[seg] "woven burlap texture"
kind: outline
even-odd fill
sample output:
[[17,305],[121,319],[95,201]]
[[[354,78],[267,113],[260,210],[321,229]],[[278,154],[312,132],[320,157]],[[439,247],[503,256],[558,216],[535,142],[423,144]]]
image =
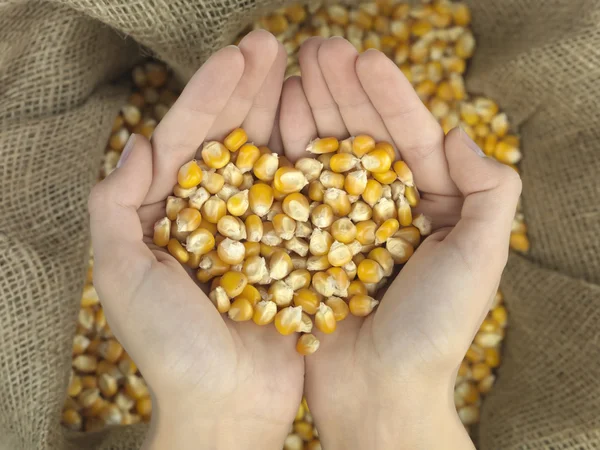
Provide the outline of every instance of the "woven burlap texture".
[[[245,24],[282,3],[265,0],[189,0],[183,1],[65,0],[52,2],[33,1],[3,2],[0,10],[0,447],[12,450],[51,449],[137,449],[146,430],[144,426],[121,427],[85,435],[65,431],[58,423],[70,369],[70,352],[89,243],[86,199],[94,182],[114,114],[128,91],[116,81],[143,55],[149,52],[168,63],[184,81],[214,50],[228,44]],[[502,285],[510,313],[510,326],[497,384],[485,402],[478,434],[481,450],[530,449],[600,449],[600,210],[600,125],[600,4],[594,0],[546,0],[538,5],[525,0],[486,1],[470,0],[479,47],[469,72],[468,88],[496,98],[522,133],[525,156],[522,166],[524,189],[523,199],[533,251],[526,257],[512,255]]]

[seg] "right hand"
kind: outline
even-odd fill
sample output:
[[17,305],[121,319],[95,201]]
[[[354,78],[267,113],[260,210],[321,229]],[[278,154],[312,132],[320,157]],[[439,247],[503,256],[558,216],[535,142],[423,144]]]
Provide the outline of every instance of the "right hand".
[[453,390],[457,369],[492,301],[507,259],[510,229],[521,187],[519,176],[512,169],[485,157],[464,132],[456,128],[446,136],[399,69],[379,51],[371,50],[359,55],[351,44],[340,38],[312,38],[303,44],[299,55],[302,77],[288,79],[284,85],[280,115],[280,130],[287,156],[293,161],[302,155],[306,144],[317,135],[343,138],[362,133],[393,143],[412,170],[422,198],[418,210],[433,219],[433,232],[419,247],[386,292],[377,310],[365,319],[350,316],[340,323],[334,335],[315,335],[322,341],[319,350],[306,358],[305,392],[325,449],[463,449],[474,447],[458,418],[453,401]]

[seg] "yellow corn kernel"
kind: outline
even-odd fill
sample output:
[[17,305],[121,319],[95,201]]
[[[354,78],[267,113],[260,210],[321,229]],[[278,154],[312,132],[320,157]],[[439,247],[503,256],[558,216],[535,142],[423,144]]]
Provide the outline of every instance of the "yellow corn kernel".
[[110,339],[101,343],[98,347],[97,353],[105,360],[111,363],[117,362],[121,356],[123,352],[123,348],[119,342],[114,339]]
[[[356,239],[357,233],[357,228],[351,220],[347,218],[342,218],[337,220],[331,224],[331,234],[334,239],[345,244],[348,244]],[[322,206],[328,206],[326,205],[319,205]]]
[[156,222],[154,225],[154,229],[153,240],[154,244],[160,247],[166,247],[169,241],[170,237],[171,222],[166,216]]
[[265,244],[266,243],[261,242],[260,245],[260,256],[267,258],[270,258],[277,248],[273,246]]
[[247,236],[246,229],[243,221],[237,217],[226,215],[219,219],[217,226],[217,229],[221,236],[229,238],[238,241],[246,238]]
[[320,175],[319,180],[325,189],[330,188],[343,189],[345,182],[345,178],[343,174],[334,172],[329,170],[323,170]]
[[348,297],[352,297],[356,295],[367,295],[367,290],[363,282],[359,280],[352,280],[348,288]]
[[384,243],[391,237],[399,230],[400,224],[396,219],[391,218],[384,221],[378,228],[375,233],[375,244],[378,245]]
[[322,271],[327,269],[332,266],[329,262],[327,255],[318,256],[310,256],[307,260],[306,269],[310,271]]
[[291,218],[285,214],[281,213],[275,215],[272,222],[274,230],[281,239],[288,240],[293,239],[296,228],[296,222]]
[[301,257],[305,257],[308,253],[309,249],[309,244],[304,239],[293,236],[292,238],[284,242],[284,247],[288,250],[295,253]]
[[293,293],[293,304],[297,307],[301,307],[301,310],[311,315],[315,314],[319,306],[320,302],[320,298],[312,289],[302,288]]
[[469,25],[471,21],[471,13],[469,8],[466,4],[462,3],[457,3],[452,5],[452,17],[454,21],[455,25],[465,27]]
[[375,233],[377,229],[377,226],[375,222],[371,220],[365,220],[357,223],[356,227],[357,231],[356,238],[362,245],[369,245],[375,243]]
[[293,271],[286,277],[285,282],[295,291],[300,289],[309,287],[311,282],[311,275],[309,271],[305,269],[297,269]]
[[293,193],[286,196],[282,203],[282,207],[284,212],[293,219],[300,222],[305,222],[309,219],[310,209],[309,203],[306,197],[300,193]]
[[236,128],[224,139],[223,143],[226,148],[231,152],[235,152],[239,150],[247,141],[248,137],[245,131],[241,128]]
[[[343,187],[349,195],[361,195],[364,191],[367,185],[367,172],[361,169],[351,172],[345,177]],[[315,201],[322,201],[322,196],[320,200]]]
[[514,164],[518,163],[521,159],[522,155],[519,149],[507,143],[503,139],[497,143],[494,152],[493,157],[504,164]]
[[393,166],[394,171],[397,175],[399,180],[407,186],[414,186],[414,180],[412,172],[404,161],[396,161]]
[[334,215],[343,217],[348,215],[350,213],[352,206],[346,192],[342,190],[333,188],[328,188],[325,192],[323,200],[324,203],[330,206],[334,214]]
[[177,219],[177,214],[182,210],[188,206],[187,200],[172,196],[168,196],[166,204],[166,213],[169,220],[174,221]]
[[269,182],[273,181],[274,177],[279,165],[278,155],[276,153],[262,154],[255,163],[253,168],[253,172],[256,177],[257,178],[262,181]]
[[248,283],[248,279],[245,274],[240,272],[229,271],[222,275],[220,280],[220,284],[229,298],[239,297]]
[[382,268],[384,272],[384,276],[388,277],[392,274],[394,266],[394,261],[392,256],[388,250],[382,247],[377,247],[369,252],[367,257],[377,262]]
[[371,136],[365,135],[358,135],[353,138],[352,143],[352,152],[356,157],[361,158],[366,154],[375,149],[375,141]]
[[261,156],[261,153],[258,147],[251,143],[247,143],[242,145],[237,154],[235,162],[236,167],[243,173],[246,173],[252,170],[255,164]]
[[413,221],[412,210],[406,198],[401,194],[396,201],[398,219],[401,226],[406,227],[411,225]]
[[356,223],[364,221],[371,219],[372,215],[372,211],[371,207],[364,202],[359,200],[352,205],[351,211],[348,216],[352,221]]
[[258,215],[252,214],[247,217],[245,221],[246,232],[247,236],[247,240],[251,242],[260,242],[262,238],[263,234],[263,224],[262,220]]
[[297,331],[302,321],[302,307],[298,306],[294,307],[290,306],[279,311],[276,315],[274,321],[275,326],[278,332],[283,335],[289,335]]
[[276,250],[271,256],[269,260],[269,275],[272,279],[277,280],[281,280],[287,276],[291,272],[293,268],[291,258],[288,253],[283,250]]
[[350,298],[348,305],[350,313],[355,316],[360,317],[364,317],[370,314],[379,303],[380,302],[365,294],[356,294]]
[[361,162],[363,167],[368,171],[374,173],[381,173],[389,171],[393,160],[390,156],[388,152],[380,148],[381,149],[376,149],[368,153],[361,158]]
[[406,186],[405,193],[406,200],[407,200],[410,206],[414,208],[414,207],[419,206],[418,205],[420,201],[420,196],[418,190],[413,186]]
[[[320,342],[313,334],[304,334],[299,337],[297,342],[296,349],[299,354],[306,356],[312,354],[318,350]],[[308,424],[310,425],[311,435],[312,433],[312,425]]]
[[201,152],[202,157],[204,162],[208,167],[212,168],[217,169],[221,168],[225,166],[230,162],[231,154],[229,150],[221,143],[217,141],[210,141],[205,143]]
[[86,376],[82,376],[81,379],[83,389],[88,390],[96,389],[98,386],[98,381],[96,376],[92,375],[88,375]]
[[523,253],[528,253],[530,246],[529,239],[525,233],[511,233],[510,238],[510,248],[516,251]]
[[178,240],[171,238],[168,243],[167,248],[170,254],[178,261],[182,264],[185,264],[189,258],[189,254]]
[[334,154],[330,160],[330,165],[331,171],[335,172],[340,174],[348,171],[356,167],[360,160],[350,153],[338,153]]
[[411,257],[414,252],[414,247],[408,242],[402,238],[393,238],[388,239],[386,244],[386,248],[392,256],[396,264],[404,264]]
[[224,177],[220,174],[216,172],[212,171],[205,171],[203,179],[201,186],[208,192],[213,195],[218,193],[222,190],[225,183]]
[[276,232],[272,222],[265,222],[263,225],[263,237],[261,243],[269,246],[276,247],[280,246],[282,239]]
[[337,138],[331,137],[316,139],[310,142],[306,149],[309,152],[315,154],[322,154],[335,152],[339,147],[339,142]]
[[[312,331],[313,327],[313,322],[309,315],[304,312],[302,312],[301,317],[301,321],[296,331],[298,332],[305,333],[309,333]],[[306,406],[305,407],[307,410]]]
[[501,306],[496,306],[491,312],[492,317],[501,328],[505,328],[507,325],[507,311],[505,307],[500,305]]
[[141,398],[148,397],[149,393],[148,388],[145,382],[141,377],[134,375],[130,375],[125,377],[125,381],[124,385],[126,394],[135,400],[139,400]]
[[322,163],[316,159],[312,158],[300,158],[295,164],[295,168],[303,173],[305,177],[308,182],[312,182],[318,179],[322,171],[323,167]]
[[113,396],[117,393],[118,388],[117,379],[113,376],[107,373],[103,373],[98,376],[98,386],[100,391],[105,398],[109,398]]
[[390,198],[382,197],[373,208],[373,219],[379,226],[388,219],[397,218],[397,211],[394,203]]
[[276,280],[269,286],[268,293],[268,298],[272,301],[279,307],[286,307],[290,305],[293,299],[294,292],[292,288],[285,282],[281,280]]
[[[62,414],[62,423],[68,428],[75,431],[80,431],[82,427],[82,418],[80,414],[76,410],[72,409],[66,409]],[[318,344],[317,347],[318,349]]]
[[250,210],[259,217],[266,215],[272,205],[274,200],[273,193],[273,189],[268,185],[263,183],[259,183],[252,186],[249,191],[249,202]]
[[330,161],[333,155],[332,153],[325,153],[318,156],[317,159],[323,165],[323,169],[325,170],[329,170],[331,169],[330,165]]
[[322,332],[326,334],[330,334],[334,332],[337,326],[335,316],[331,307],[324,303],[320,303],[317,310],[315,314],[315,324],[318,329]]
[[348,315],[350,311],[349,312],[349,307],[347,303],[342,299],[338,297],[331,297],[326,300],[326,305],[330,307],[334,315],[335,321],[341,321],[345,319]]
[[421,237],[419,231],[416,227],[412,226],[408,226],[402,228],[395,233],[393,237],[396,238],[402,238],[415,248],[420,244],[420,239]]
[[368,180],[364,191],[361,196],[366,203],[372,207],[382,198],[383,192],[383,188],[381,184],[375,180],[372,179]]
[[224,167],[217,171],[223,176],[226,185],[232,186],[237,188],[242,184],[243,180],[243,173],[233,164],[235,163],[230,162]]
[[183,208],[177,215],[176,221],[177,231],[181,233],[191,232],[198,228],[202,220],[202,216],[198,210],[191,208]]
[[234,216],[241,216],[245,214],[249,207],[249,190],[243,190],[232,196],[228,199],[226,203],[227,211]]
[[130,132],[125,128],[122,128],[112,134],[109,140],[109,147],[114,150],[119,152],[123,150],[130,136]]
[[242,291],[236,298],[239,297],[243,297],[250,301],[250,303],[254,306],[256,306],[259,301],[261,301],[261,295],[257,288],[253,286],[250,284],[246,284],[246,285]]
[[227,211],[227,207],[225,201],[214,195],[213,195],[203,204],[202,209],[202,218],[210,223],[217,224],[222,217],[226,215]]
[[312,277],[312,285],[315,291],[317,291],[321,296],[328,297],[334,295],[335,290],[334,279],[330,275],[325,272],[316,272]]
[[274,302],[270,301],[260,301],[255,305],[253,314],[252,319],[257,325],[266,325],[274,321],[277,310],[277,306]]
[[232,303],[227,313],[230,319],[236,322],[248,321],[253,318],[253,307],[251,303],[248,299],[241,297],[237,297]]
[[395,181],[397,180],[397,176],[395,172],[391,170],[389,170],[389,171],[381,173],[375,173],[373,174],[373,178],[384,185],[390,185]]
[[350,248],[345,244],[338,241],[335,241],[331,246],[327,256],[329,263],[333,266],[340,267],[346,264],[352,260],[353,255]]
[[178,184],[176,184],[173,189],[173,192],[176,197],[183,198],[188,198],[193,195],[197,191],[197,187],[188,188],[184,188]]
[[[328,276],[331,280],[333,287],[333,293],[325,296],[328,297],[334,295],[342,297],[346,297],[348,288],[350,283],[348,276],[344,269],[340,267],[331,267],[326,272]],[[353,263],[351,260],[348,264]]]
[[206,201],[210,198],[210,194],[204,187],[200,187],[194,192],[190,195],[188,199],[189,207],[200,210]]
[[357,275],[360,280],[365,283],[378,283],[383,278],[384,274],[383,268],[375,261],[367,258],[359,263],[357,269]]
[[282,193],[283,194],[288,194],[301,191],[304,186],[308,184],[308,182],[303,172],[292,167],[280,167],[275,173],[273,181],[273,188]]
[[249,283],[257,283],[259,282],[268,275],[268,271],[266,265],[265,257],[259,256],[250,256],[245,260],[243,264],[242,271],[247,277]]
[[217,246],[217,252],[220,259],[225,263],[230,265],[234,265],[242,263],[244,259],[245,255],[245,247],[241,242],[226,238]]
[[310,214],[310,217],[312,224],[319,228],[323,229],[327,228],[333,224],[334,218],[334,214],[332,209],[330,205],[324,204],[320,204],[313,209]]
[[228,312],[231,306],[231,302],[225,291],[221,286],[218,286],[210,292],[209,297],[210,299],[217,309],[219,313],[223,314]]
[[485,348],[484,351],[484,360],[487,365],[492,368],[497,368],[500,364],[500,354],[498,350],[498,349],[491,347],[493,348]]
[[71,379],[68,388],[67,392],[70,397],[76,397],[82,390],[82,384],[81,377],[74,375]]
[[413,224],[419,231],[422,236],[425,236],[430,234],[432,230],[432,225],[431,221],[428,217],[423,214],[418,214],[413,220]]
[[201,183],[203,176],[202,171],[195,160],[193,160],[183,165],[179,170],[177,178],[179,186],[185,189],[193,188],[197,186]]

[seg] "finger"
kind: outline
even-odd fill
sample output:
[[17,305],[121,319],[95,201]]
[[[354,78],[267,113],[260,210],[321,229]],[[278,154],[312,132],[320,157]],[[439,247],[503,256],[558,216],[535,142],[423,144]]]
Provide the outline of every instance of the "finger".
[[450,176],[443,145],[444,141],[444,133],[440,126],[421,101],[409,82],[395,64],[382,53],[375,50],[369,50],[359,56],[356,66],[356,72],[365,91],[383,120],[403,158],[412,169],[417,186],[424,192],[445,195],[454,195],[458,192]]
[[391,141],[391,137],[380,116],[362,87],[356,72],[356,65],[358,57],[358,53],[354,46],[341,37],[334,37],[322,43],[318,51],[318,61],[325,81],[338,108],[349,134],[354,135],[365,133],[370,135],[377,141]]
[[349,135],[338,107],[329,90],[319,66],[318,57],[319,48],[326,40],[319,37],[313,37],[304,42],[299,51],[298,56],[302,77],[302,85],[316,124],[319,136],[324,137],[333,136],[339,138],[343,138]]
[[264,80],[262,85],[255,97],[253,103],[242,124],[242,126],[248,134],[249,140],[253,142],[257,145],[264,145],[268,143],[274,128],[274,123],[280,98],[285,73],[287,58],[287,54],[282,44],[278,42],[278,50],[274,61]]
[[465,262],[478,278],[483,280],[487,277],[494,282],[506,264],[512,222],[521,190],[521,179],[514,170],[494,160],[484,157],[483,153],[464,131],[457,128],[449,133],[446,140],[446,153],[452,178],[465,198],[459,222],[444,240],[444,245],[451,245],[457,248]]
[[214,54],[193,76],[178,99],[158,125],[152,136],[152,142],[154,149],[153,159],[154,177],[145,204],[153,203],[165,199],[176,183],[178,168],[193,158],[215,120],[227,103],[238,83],[244,70],[244,59],[239,49],[234,46],[229,46]]
[[[237,86],[209,132],[206,139],[222,140],[231,130],[241,125],[251,109],[271,69],[277,58],[279,47],[279,43],[273,35],[264,30],[257,30],[250,33],[243,38],[238,46],[244,58],[244,72]],[[254,137],[249,135],[251,141]]]
[[271,150],[273,152],[280,154],[284,154],[283,147],[283,143],[281,135],[280,124],[280,114],[281,102],[279,103],[273,124],[273,129],[269,141],[268,146]]
[[133,134],[128,142],[121,157],[120,166],[105,179],[93,188],[88,201],[94,258],[94,283],[105,301],[127,298],[140,283],[147,271],[156,259],[143,241],[142,226],[137,212],[144,200],[152,183],[152,170],[153,166],[151,145],[143,136]]
[[299,77],[290,77],[285,81],[282,93],[280,116],[280,129],[285,155],[291,161],[296,161],[297,159],[306,155],[306,148],[309,142],[317,136],[317,127],[312,115],[311,108],[302,88],[302,83]]

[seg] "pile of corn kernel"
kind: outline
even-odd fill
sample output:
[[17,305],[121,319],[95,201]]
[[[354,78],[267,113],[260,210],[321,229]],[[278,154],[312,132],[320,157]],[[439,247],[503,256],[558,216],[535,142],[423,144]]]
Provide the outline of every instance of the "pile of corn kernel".
[[431,233],[431,221],[422,214],[412,215],[412,208],[418,205],[419,197],[411,170],[388,142],[377,142],[370,136],[362,134],[339,141],[336,137],[317,138],[308,144],[306,152],[317,157],[302,157],[293,164],[285,157],[249,142],[245,130],[237,127],[222,141],[206,141],[200,151],[202,159],[187,162],[178,171],[178,183],[166,201],[165,216],[154,224],[153,243],[165,248],[181,263],[195,270],[199,282],[213,281],[209,296],[220,313],[227,313],[231,320],[239,322],[252,320],[261,327],[273,323],[278,332],[285,335],[301,332],[296,347],[300,354],[309,355],[318,349],[320,342],[311,332],[314,324],[323,334],[334,333],[338,323],[350,314],[361,317],[369,315],[379,302],[374,297],[379,289],[386,286],[397,265],[406,264],[423,237]]
[[[334,20],[338,6],[329,12],[320,8],[291,6],[257,22],[255,26],[270,29],[284,44],[289,53],[288,75],[297,74],[299,70],[295,53],[300,43],[312,34],[345,36],[357,46],[356,28],[350,27],[357,17],[371,16],[370,31],[363,31],[363,50],[379,42],[380,48],[395,60],[419,92],[422,99],[447,131],[458,124],[478,142],[487,155],[507,164],[516,164],[521,157],[518,136],[508,133],[509,127],[506,115],[500,112],[495,102],[484,97],[470,97],[464,90],[463,74],[472,51],[458,50],[458,42],[444,43],[441,38],[449,33],[439,33],[440,39],[421,41],[430,44],[427,60],[421,62],[419,46],[412,50],[424,28],[452,30],[457,27],[469,35],[470,11],[460,3],[439,2],[410,7],[398,2],[382,1],[351,9],[341,8],[348,12],[348,20]],[[113,424],[128,424],[150,420],[151,405],[145,384],[134,364],[111,334],[93,287],[91,257],[73,348],[73,370],[63,411],[63,424],[74,430],[94,431]],[[165,67],[155,62],[150,62],[133,69],[133,92],[115,120],[101,169],[101,178],[107,176],[115,167],[129,134],[133,132],[149,136],[178,96],[175,83]],[[491,389],[495,380],[495,370],[501,363],[500,351],[507,324],[507,312],[499,291],[493,305],[459,368],[455,389],[455,404],[461,419],[466,426],[477,423],[483,396]],[[308,405],[303,401],[284,445],[285,450],[316,450],[321,448]],[[513,250],[525,252],[530,248],[520,205],[514,220],[510,245]],[[392,24],[394,20],[402,20],[412,30],[407,39],[392,40],[386,32],[385,23]],[[407,43],[410,57],[403,60],[403,43]],[[449,20],[437,16],[448,10],[451,16]],[[392,42],[397,43],[392,54],[390,47]],[[443,70],[441,79],[438,74],[440,64]],[[478,117],[467,114],[474,109]]]

